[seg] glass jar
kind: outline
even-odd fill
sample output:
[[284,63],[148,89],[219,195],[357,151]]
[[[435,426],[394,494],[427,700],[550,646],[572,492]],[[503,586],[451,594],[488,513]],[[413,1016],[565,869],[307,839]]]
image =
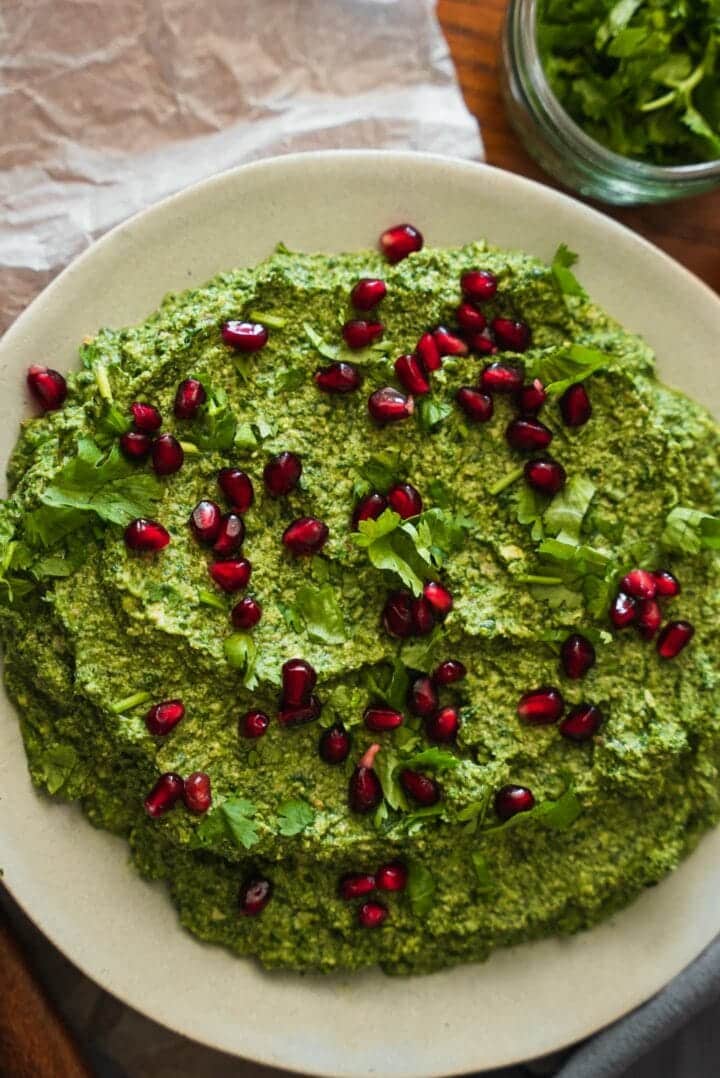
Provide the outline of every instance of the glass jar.
[[560,182],[585,196],[620,205],[660,202],[694,195],[720,186],[720,161],[669,167],[653,165],[616,154],[590,137],[574,122],[555,97],[545,76],[537,44],[536,31],[537,0],[510,0],[507,10],[502,47],[503,68],[502,72],[503,92],[510,120],[526,148],[542,167]]

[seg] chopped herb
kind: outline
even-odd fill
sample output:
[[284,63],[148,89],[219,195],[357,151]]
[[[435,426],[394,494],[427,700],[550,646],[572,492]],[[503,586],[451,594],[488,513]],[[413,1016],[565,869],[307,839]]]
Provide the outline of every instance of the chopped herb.
[[237,419],[229,406],[227,394],[223,389],[206,387],[207,398],[199,409],[192,431],[197,446],[203,450],[229,450],[235,441],[237,429]]
[[461,547],[466,532],[474,524],[469,518],[455,516],[435,507],[410,521],[404,520],[390,509],[386,509],[377,519],[361,521],[358,532],[350,536],[357,546],[367,550],[370,561],[376,568],[395,573],[416,596],[421,593],[424,579],[430,579],[451,553]]
[[246,687],[251,689],[255,687],[257,683],[256,665],[257,657],[257,650],[251,635],[243,633],[235,633],[225,639],[224,646],[224,653],[228,665],[243,675],[243,683]]
[[358,497],[372,490],[385,493],[402,478],[402,472],[399,452],[389,451],[371,456],[358,470],[362,480],[368,485],[355,492]]
[[403,761],[403,765],[415,770],[429,769],[434,771],[441,772],[459,766],[461,762],[460,758],[447,751],[433,746]]
[[579,541],[584,520],[596,491],[594,484],[583,475],[575,475],[567,483],[563,490],[554,496],[544,513],[543,520],[546,530],[566,541],[572,540]]
[[607,367],[610,356],[597,350],[578,344],[553,349],[525,362],[528,377],[541,379],[549,396],[559,397],[570,385],[584,380],[595,372]]
[[520,465],[512,470],[493,484],[489,489],[489,492],[493,497],[500,493],[521,478],[524,472],[524,465]]
[[203,605],[221,610],[226,612],[227,607],[220,595],[204,588],[198,589],[198,601]]
[[56,794],[66,785],[78,763],[78,756],[74,746],[66,744],[56,744],[44,749],[42,759],[42,766],[45,783],[50,794]]
[[534,808],[526,812],[519,812],[503,823],[487,829],[486,834],[525,825],[531,821],[553,830],[565,830],[573,824],[582,811],[582,806],[573,789],[569,788],[556,800],[547,800],[536,804]]
[[146,691],[139,691],[112,704],[110,710],[115,714],[121,714],[125,712],[136,708],[147,703],[151,700],[151,694]]
[[420,862],[413,860],[408,867],[408,875],[407,892],[413,914],[417,917],[423,917],[429,913],[433,906],[437,885],[432,873]]
[[307,338],[314,348],[324,357],[333,361],[338,359],[339,350],[339,346],[326,343],[323,338],[319,335],[309,323],[303,322],[303,329]]
[[720,549],[720,518],[689,507],[678,506],[671,510],[666,517],[665,526],[661,536],[661,544],[667,549],[686,554],[698,553],[703,549]]
[[308,803],[302,800],[289,800],[282,803],[278,809],[278,830],[281,835],[288,836],[293,836],[300,833],[313,824],[315,817],[315,811]]
[[495,889],[495,884],[491,874],[488,868],[486,859],[484,855],[478,851],[471,852],[471,858],[477,881],[477,891],[481,893],[489,892]]
[[570,250],[565,244],[561,244],[554,255],[551,265],[551,270],[560,290],[566,295],[572,295],[587,298],[587,294],[570,269],[578,260],[578,255]]
[[423,396],[416,404],[415,410],[416,420],[421,431],[428,433],[434,430],[452,414],[453,408],[450,403],[427,396]]
[[[154,504],[162,497],[162,489],[154,475],[138,471],[137,466],[124,460],[117,446],[106,455],[90,440],[81,438],[78,448],[78,455],[68,462],[55,477],[54,482],[41,493],[40,500],[52,510],[59,510],[62,514],[57,523],[62,530],[71,519],[76,526],[80,518],[69,518],[64,514],[67,509],[95,513],[103,521],[123,525],[138,517],[151,516]],[[48,526],[44,517],[42,527]]]
[[311,640],[329,645],[338,645],[347,641],[347,632],[343,615],[335,589],[330,584],[320,587],[305,584],[299,588],[296,594],[294,606],[283,611],[287,624],[298,632],[305,631]]
[[223,817],[227,832],[237,845],[249,849],[256,845],[259,839],[253,818],[256,813],[256,806],[251,802],[243,799],[225,800],[220,806],[219,810]]

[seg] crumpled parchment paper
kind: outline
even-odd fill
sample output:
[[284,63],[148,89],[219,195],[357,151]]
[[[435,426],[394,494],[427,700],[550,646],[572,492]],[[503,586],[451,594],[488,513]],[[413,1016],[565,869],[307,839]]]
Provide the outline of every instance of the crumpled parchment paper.
[[95,238],[140,209],[207,176],[257,158],[314,148],[371,147],[415,149],[479,158],[484,154],[477,124],[462,102],[448,50],[430,0],[29,0],[0,6],[0,331],[4,330],[42,287]]

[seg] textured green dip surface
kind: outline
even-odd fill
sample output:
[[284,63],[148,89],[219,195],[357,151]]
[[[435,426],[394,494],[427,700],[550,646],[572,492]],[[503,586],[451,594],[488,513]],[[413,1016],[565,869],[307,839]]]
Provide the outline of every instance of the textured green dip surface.
[[[126,836],[141,874],[166,881],[184,927],[272,967],[329,971],[379,964],[389,973],[416,973],[486,957],[494,947],[587,928],[620,908],[672,870],[720,815],[720,671],[718,664],[719,431],[704,409],[656,381],[652,351],[591,303],[571,276],[567,251],[553,266],[477,243],[456,250],[424,250],[391,267],[372,251],[336,256],[278,252],[258,267],[221,274],[204,287],[169,297],[145,323],[86,341],[63,409],[25,422],[9,468],[11,494],[0,510],[2,557],[0,620],[7,690],[17,707],[32,780],[54,796],[79,802],[92,824]],[[528,376],[556,386],[539,417],[555,432],[550,452],[567,470],[568,485],[553,501],[531,492],[518,472],[527,456],[510,448],[504,436],[513,401],[497,394],[492,421],[471,426],[453,400],[460,385],[475,385],[484,360],[476,355],[446,359],[412,418],[380,428],[367,415],[369,392],[395,382],[392,362],[437,323],[452,325],[462,271],[492,269],[501,285],[486,314],[523,318],[532,327],[532,346],[523,356]],[[379,619],[388,592],[401,586],[396,555],[381,569],[351,534],[350,516],[359,496],[394,479],[414,484],[426,510],[414,526],[420,552],[403,570],[441,578],[456,599],[450,616],[428,636],[399,642],[384,632]],[[227,464],[247,470],[256,488],[243,551],[253,565],[250,592],[264,607],[261,622],[248,634],[234,633],[228,613],[236,599],[216,589],[206,570],[211,557],[187,527],[189,512],[203,496],[224,504],[215,476]],[[622,575],[634,567],[671,570],[682,583],[680,596],[662,602],[664,619],[692,621],[696,635],[679,657],[667,662],[633,629],[613,630],[607,612]],[[407,681],[449,658],[462,660],[469,674],[441,694],[462,716],[457,744],[433,748],[411,714],[394,733],[371,734],[362,721],[369,703],[402,702]],[[168,430],[193,447],[179,473],[156,480],[149,464],[127,464],[114,447],[135,400],[157,405]],[[593,741],[575,745],[554,726],[527,726],[515,714],[520,694],[542,685],[557,685],[569,706],[588,701],[601,709],[605,721]],[[390,914],[377,930],[358,926],[357,904],[338,897],[338,879],[346,872],[370,872],[396,858],[411,869],[407,891],[380,895]],[[341,345],[350,289],[360,276],[384,277],[389,291],[378,312],[386,331],[377,346],[350,355]],[[303,727],[283,728],[277,720],[280,667],[298,655],[316,668],[322,717]],[[214,804],[203,817],[179,805],[160,819],[148,818],[142,801],[161,773],[210,775]],[[357,759],[373,741],[382,745],[376,764],[386,798],[369,816],[350,812],[347,785]],[[322,519],[331,533],[321,554],[294,559],[280,542],[287,523],[306,514]],[[303,458],[302,484],[285,499],[267,496],[261,475],[268,457],[287,449]],[[363,388],[344,397],[319,393],[311,375],[334,356],[354,362],[363,372]],[[150,516],[168,528],[172,542],[159,554],[136,554],[125,547],[122,527],[136,516]],[[266,323],[270,342],[256,355],[240,356],[221,342],[220,324],[240,317]],[[574,630],[593,640],[598,661],[582,680],[572,682],[561,672],[559,645]],[[407,764],[436,777],[443,794],[432,810],[413,807],[398,785],[397,772]],[[563,384],[585,377],[594,412],[585,427],[565,427],[556,401]],[[493,808],[494,793],[507,782],[531,787],[538,807],[502,825]],[[211,405],[193,422],[173,418],[176,385],[191,375],[210,390]],[[352,749],[346,764],[329,767],[317,753],[321,730],[339,721],[351,731]],[[182,698],[186,716],[167,737],[151,737],[143,717],[151,703]],[[273,898],[258,917],[238,916],[241,881],[259,874],[273,881]],[[238,719],[252,706],[272,716],[267,735],[254,742],[238,736]]]

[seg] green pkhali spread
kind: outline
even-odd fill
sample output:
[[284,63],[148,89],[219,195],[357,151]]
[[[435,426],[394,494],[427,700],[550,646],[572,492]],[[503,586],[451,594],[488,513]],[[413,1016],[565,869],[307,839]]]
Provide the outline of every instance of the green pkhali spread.
[[[271,967],[328,971],[378,965],[390,973],[410,974],[486,957],[494,947],[588,928],[668,874],[720,816],[720,671],[717,663],[719,507],[718,429],[704,409],[656,380],[651,350],[591,302],[571,272],[572,254],[562,247],[552,265],[480,242],[456,249],[424,249],[392,267],[370,250],[337,256],[279,251],[257,267],[222,273],[204,287],[169,296],[146,322],[84,341],[64,408],[25,422],[9,467],[10,495],[0,511],[1,564],[0,621],[7,689],[18,710],[32,781],[55,797],[78,802],[92,824],[127,837],[139,873],[165,882],[185,928]],[[568,483],[553,499],[537,493],[522,478],[527,455],[509,446],[504,431],[516,412],[512,397],[495,394],[493,419],[473,424],[454,402],[458,387],[476,385],[486,357],[448,356],[410,418],[380,426],[368,415],[368,394],[395,382],[393,364],[428,328],[453,324],[463,271],[492,270],[500,288],[483,312],[528,322],[533,341],[522,357],[503,352],[549,389],[540,418],[555,434],[549,453],[565,467]],[[216,473],[228,464],[244,469],[255,484],[243,552],[253,565],[249,591],[262,605],[261,621],[248,633],[233,630],[229,614],[238,597],[219,591],[207,572],[212,556],[187,527],[190,511],[202,497],[221,502]],[[690,621],[696,635],[678,656],[668,661],[632,627],[619,632],[607,616],[624,574],[636,568],[671,571],[682,583],[679,596],[660,600],[664,621]],[[119,454],[134,400],[154,404],[186,449],[183,467],[165,478]],[[441,690],[441,703],[459,708],[457,741],[434,744],[405,704],[408,685],[449,658],[465,664],[467,677]],[[418,595],[427,579],[441,580],[454,598],[453,610],[427,635],[398,640],[384,630],[380,616],[389,593],[403,587]],[[601,710],[602,724],[595,736],[579,744],[561,735],[559,726],[523,723],[516,712],[521,695],[541,686],[556,686],[569,709],[584,702]],[[389,912],[377,929],[359,924],[358,905],[339,896],[339,879],[399,860],[410,873],[406,889],[369,895]],[[341,341],[353,284],[367,276],[385,279],[381,341],[351,353]],[[281,666],[295,656],[313,664],[322,713],[314,723],[284,727],[278,720]],[[150,818],[142,803],[162,773],[209,775],[213,805],[201,815],[179,803],[162,817]],[[423,513],[404,523],[391,510],[353,530],[350,517],[360,497],[410,482],[423,495]],[[373,742],[383,799],[369,814],[351,811],[347,788],[358,759]],[[289,522],[308,515],[326,522],[330,539],[315,556],[295,557],[281,542]],[[302,479],[287,497],[270,498],[263,485],[264,464],[286,449],[302,458]],[[223,344],[219,327],[230,318],[263,323],[270,337],[262,351],[246,356]],[[363,387],[345,395],[322,394],[312,378],[316,369],[340,358],[362,371]],[[123,528],[139,516],[162,522],[172,541],[156,554],[128,549]],[[574,632],[593,643],[597,660],[581,680],[569,680],[560,662],[560,646]],[[568,385],[585,382],[593,416],[580,428],[564,425],[558,402]],[[191,376],[202,381],[208,397],[194,421],[173,418],[177,384]],[[147,708],[169,698],[183,700],[186,716],[164,738],[147,732]],[[323,762],[317,747],[322,731],[340,722],[352,735],[351,755],[339,766]],[[434,779],[441,789],[436,805],[417,806],[398,780],[407,767]],[[509,783],[531,789],[536,807],[502,821],[494,795]],[[241,916],[238,896],[245,880],[269,879],[273,896],[257,916]],[[372,704],[401,709],[403,725],[380,735],[365,728],[363,713]],[[238,721],[251,708],[271,717],[266,735],[253,741],[238,734]]]

